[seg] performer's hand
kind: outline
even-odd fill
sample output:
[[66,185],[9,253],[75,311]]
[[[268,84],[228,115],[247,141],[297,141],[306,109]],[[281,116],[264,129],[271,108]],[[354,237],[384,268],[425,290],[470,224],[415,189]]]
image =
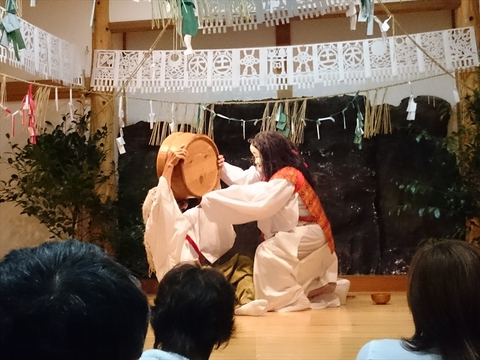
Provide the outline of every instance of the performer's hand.
[[171,149],[169,149],[166,156],[165,166],[168,167],[173,167],[177,165],[180,160],[185,160],[188,154],[187,150],[185,149],[185,145],[180,146],[182,147]]
[[172,184],[172,180],[173,170],[180,160],[185,160],[188,153],[184,145],[180,146],[180,147],[168,150],[166,156],[165,160],[165,164],[162,175],[167,181],[169,188]]
[[224,156],[220,154],[217,159],[218,168],[221,169],[224,165],[225,160]]

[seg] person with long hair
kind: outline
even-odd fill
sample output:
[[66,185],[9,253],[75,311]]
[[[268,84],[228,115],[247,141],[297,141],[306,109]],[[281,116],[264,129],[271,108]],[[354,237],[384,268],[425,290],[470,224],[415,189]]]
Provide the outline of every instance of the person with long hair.
[[345,301],[349,286],[348,280],[341,280],[337,283],[338,263],[331,226],[320,201],[313,188],[314,181],[296,146],[283,134],[273,131],[262,131],[250,140],[250,150],[254,158],[254,165],[245,170],[224,162],[221,167],[222,179],[229,187],[206,194],[200,204],[208,219],[214,221],[221,215],[223,221],[234,224],[240,224],[256,221],[264,239],[255,251],[253,274],[256,298],[268,301],[267,310],[272,311],[298,311],[315,307],[338,306]]
[[437,360],[480,360],[480,250],[476,245],[460,240],[442,240],[421,247],[414,256],[411,262],[408,276],[407,299],[412,315],[415,329],[412,337],[398,340],[392,339],[373,340],[363,346],[357,355],[357,360],[394,359],[408,360],[412,359]]

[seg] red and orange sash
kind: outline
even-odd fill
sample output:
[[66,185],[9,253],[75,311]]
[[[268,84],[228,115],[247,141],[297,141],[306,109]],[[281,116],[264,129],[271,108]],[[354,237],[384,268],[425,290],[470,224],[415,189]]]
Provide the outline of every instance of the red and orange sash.
[[295,192],[298,193],[312,217],[306,218],[300,217],[300,221],[308,221],[317,223],[323,230],[326,237],[327,243],[332,254],[335,250],[335,245],[330,223],[324,211],[319,198],[311,186],[300,171],[292,167],[284,167],[273,175],[270,179],[286,179],[295,185]]

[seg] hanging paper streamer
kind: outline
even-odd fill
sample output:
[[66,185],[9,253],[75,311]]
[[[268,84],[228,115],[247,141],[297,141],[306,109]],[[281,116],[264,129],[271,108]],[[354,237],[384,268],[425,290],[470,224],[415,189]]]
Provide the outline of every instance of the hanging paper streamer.
[[125,126],[124,119],[123,99],[123,96],[120,96],[119,99],[118,117],[119,123],[119,127],[122,128]]
[[58,89],[59,88],[55,87],[55,106],[57,113],[59,108],[58,97]]
[[19,110],[15,111],[12,115],[11,113],[12,119],[12,137],[15,137],[15,127],[16,121],[15,119],[16,115],[21,111]]
[[36,144],[36,126],[35,107],[35,103],[33,99],[33,85],[29,83],[28,91],[26,95],[22,101],[22,123],[26,125],[29,136],[29,140],[30,144]]
[[280,104],[275,115],[276,126],[276,130],[282,133],[287,136],[288,136],[289,130],[287,127],[287,117],[283,110],[285,105],[281,104]]
[[11,114],[11,111],[5,106],[1,104],[0,103],[0,108],[8,114]]
[[386,20],[382,22],[378,17],[374,16],[374,20],[379,26],[382,36],[382,40],[385,42],[387,39],[387,33],[390,28],[390,26],[388,25],[388,21],[392,18],[391,17],[390,15]]
[[71,87],[69,90],[69,101],[68,106],[69,104],[70,121],[73,122],[74,120],[74,112],[73,95],[73,91]]
[[373,0],[361,0],[360,13],[359,12],[358,22],[366,22],[367,26],[367,29],[366,34],[369,35],[373,35],[374,10],[374,5]]
[[317,134],[317,139],[319,140],[321,139],[320,126],[323,121],[325,121],[329,120],[333,122],[335,122],[335,119],[332,117],[326,117],[324,118],[320,118],[316,120]]
[[362,149],[362,142],[364,133],[363,126],[363,116],[360,110],[357,109],[357,114],[356,123],[355,134],[354,143],[357,144],[359,149]]
[[126,151],[125,146],[124,133],[122,128],[120,128],[119,133],[119,137],[116,138],[117,148],[120,154],[124,154]]
[[412,87],[412,85],[410,81],[408,83],[410,87],[410,91],[411,95],[410,95],[407,107],[407,120],[411,121],[415,120],[416,111],[417,105],[414,99]]
[[417,105],[414,99],[413,95],[411,95],[409,99],[409,100],[407,108],[407,120],[411,121],[415,120],[416,111]]
[[150,129],[153,129],[154,124],[155,120],[155,113],[153,111],[153,107],[152,100],[150,100],[150,110],[149,117]]
[[350,18],[350,30],[354,31],[355,29],[356,31],[357,16],[357,12],[355,2],[351,3],[350,2],[348,9],[346,13],[346,16]]
[[120,136],[116,139],[117,147],[120,155],[126,153],[125,146],[125,141],[123,137],[124,136]]
[[171,106],[171,119],[169,124],[170,130],[171,133],[175,132],[175,126],[176,128],[175,121],[175,107],[176,109],[175,103],[172,103]]
[[3,18],[0,23],[0,30],[1,34],[0,41],[0,45],[8,49],[10,43],[12,44],[17,61],[20,61],[19,50],[26,48],[20,29],[20,22],[17,16],[18,6],[16,0],[6,0],[6,12]]

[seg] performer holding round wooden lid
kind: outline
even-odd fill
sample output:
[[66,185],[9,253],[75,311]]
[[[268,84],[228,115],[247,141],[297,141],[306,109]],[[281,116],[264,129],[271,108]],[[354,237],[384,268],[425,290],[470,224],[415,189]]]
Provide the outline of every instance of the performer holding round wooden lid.
[[158,185],[149,191],[143,206],[143,216],[146,224],[144,240],[150,270],[155,273],[159,282],[166,273],[178,263],[188,261],[197,261],[205,265],[213,265],[221,271],[235,287],[239,306],[235,310],[236,315],[262,315],[266,310],[266,300],[255,300],[252,278],[253,268],[252,260],[245,256],[237,254],[224,264],[217,267],[214,263],[233,246],[236,235],[231,222],[222,221],[221,213],[215,222],[207,219],[202,208],[196,206],[187,210],[188,203],[186,198],[194,193],[197,197],[220,186],[218,152],[214,143],[203,135],[184,133],[174,133],[162,143],[157,159]]

